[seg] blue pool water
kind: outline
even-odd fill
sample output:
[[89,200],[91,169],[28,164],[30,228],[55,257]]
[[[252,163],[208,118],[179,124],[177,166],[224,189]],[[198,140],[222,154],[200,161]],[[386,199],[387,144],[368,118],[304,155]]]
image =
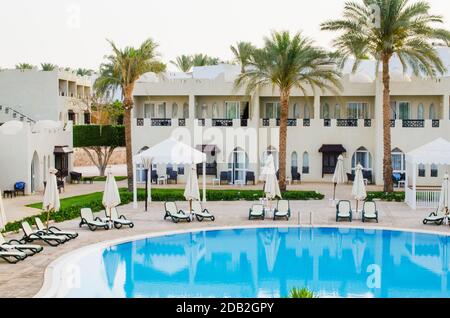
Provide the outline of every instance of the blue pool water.
[[226,230],[192,233],[152,238],[123,244],[102,250],[91,251],[76,262],[79,275],[75,288],[66,289],[64,296],[71,297],[285,297],[292,287],[307,287],[321,297],[374,297],[378,298],[397,297],[450,297],[449,263],[450,259],[450,240],[449,236],[393,231],[324,228],[302,229],[296,228],[262,228]]

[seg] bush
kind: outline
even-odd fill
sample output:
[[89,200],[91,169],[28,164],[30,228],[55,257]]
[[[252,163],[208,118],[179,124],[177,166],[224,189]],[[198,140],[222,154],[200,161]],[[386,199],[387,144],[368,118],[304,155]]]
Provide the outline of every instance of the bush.
[[103,126],[97,125],[77,125],[73,127],[73,146],[82,148],[83,147],[109,146],[112,147],[121,147],[125,146],[125,131],[124,126],[117,126],[107,125]]
[[289,297],[290,298],[316,298],[316,297],[313,292],[309,290],[306,288],[299,289],[297,288],[293,288],[290,290]]
[[[62,199],[60,211],[56,213],[51,213],[50,219],[58,223],[78,218],[79,217],[81,208],[90,207],[94,213],[104,210],[102,203],[103,192],[97,192],[89,194]],[[247,201],[256,201],[263,196],[263,191],[255,190],[207,190],[207,201],[234,201],[238,200]],[[152,200],[156,202],[175,201],[185,201],[183,189],[152,189]],[[324,198],[324,195],[313,191],[288,191],[283,194],[283,199],[294,200],[320,200]],[[6,224],[5,232],[13,232],[19,230],[23,221],[26,221],[34,225],[34,216],[20,221]],[[124,188],[119,189],[122,205],[130,204],[133,200],[133,194]],[[138,201],[145,201],[145,189],[138,189]],[[43,203],[35,203],[27,206],[32,208],[41,209]],[[38,215],[44,222],[47,217],[46,212]]]
[[391,201],[400,202],[404,202],[405,200],[405,193],[403,192],[395,192],[391,193],[379,192],[368,192],[367,197],[367,201],[372,201],[376,199],[384,201],[393,202]]

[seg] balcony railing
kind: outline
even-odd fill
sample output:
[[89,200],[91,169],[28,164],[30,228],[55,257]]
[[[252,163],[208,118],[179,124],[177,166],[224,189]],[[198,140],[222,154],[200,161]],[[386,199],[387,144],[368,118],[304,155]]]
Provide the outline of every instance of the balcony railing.
[[144,118],[137,118],[136,121],[137,126],[140,127],[144,126]]
[[241,127],[248,127],[248,119],[241,119]]
[[337,127],[358,127],[358,120],[356,119],[337,119]]
[[151,126],[155,126],[160,127],[158,126],[164,127],[168,127],[172,125],[172,120],[170,119],[151,119]]
[[263,127],[269,127],[270,125],[270,119],[266,118],[262,120]]
[[364,119],[364,127],[371,127],[372,125],[372,120],[370,119]]
[[[293,127],[297,126],[297,120],[295,119],[288,119],[287,122],[287,126],[289,127]],[[279,128],[281,120],[279,119],[277,119],[276,122],[276,126],[278,126]]]
[[324,119],[324,127],[331,127],[331,119]]
[[178,126],[181,127],[185,127],[186,125],[186,119],[182,118],[178,119]]
[[311,119],[303,119],[303,126],[306,127],[310,127],[311,125]]
[[396,121],[394,120],[390,120],[390,126],[391,128],[395,128],[396,126]]
[[403,120],[402,123],[402,127],[405,128],[424,128],[425,126],[425,121],[423,120]]
[[233,119],[213,119],[212,122],[212,126],[215,127],[232,127],[233,125]]
[[198,119],[198,126],[204,127],[206,124],[206,123],[205,119]]
[[439,128],[440,126],[440,120],[432,120],[432,128]]

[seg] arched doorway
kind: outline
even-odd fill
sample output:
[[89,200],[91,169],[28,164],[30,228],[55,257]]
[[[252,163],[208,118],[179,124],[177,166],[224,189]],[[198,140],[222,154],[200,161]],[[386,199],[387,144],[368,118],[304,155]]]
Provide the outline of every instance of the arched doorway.
[[38,189],[39,179],[39,158],[37,152],[34,152],[31,164],[31,175],[30,190],[33,194]]
[[232,182],[234,185],[237,181],[245,183],[246,175],[247,169],[248,171],[249,162],[249,158],[247,154],[243,149],[238,147],[239,148],[235,148],[231,155],[229,167],[229,168],[231,172]]

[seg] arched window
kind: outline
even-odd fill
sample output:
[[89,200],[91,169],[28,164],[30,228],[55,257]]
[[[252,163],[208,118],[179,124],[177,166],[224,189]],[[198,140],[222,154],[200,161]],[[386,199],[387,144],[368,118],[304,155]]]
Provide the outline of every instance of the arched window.
[[305,151],[303,154],[302,172],[304,174],[309,174],[309,168],[310,170],[309,161],[309,156],[308,152]]
[[297,152],[293,151],[295,152],[292,152],[291,157],[291,168],[298,168],[298,157]]
[[330,111],[329,107],[330,108],[328,103],[325,103],[322,108],[322,119],[330,119]]
[[393,172],[396,173],[404,173],[406,170],[405,155],[402,150],[398,149],[400,148],[395,148],[391,153],[392,164]]
[[357,165],[361,164],[364,170],[371,171],[372,169],[372,160],[370,152],[364,147],[360,147],[354,154],[352,158],[352,170],[355,170]]
[[178,107],[177,103],[173,103],[172,106],[172,118],[178,118]]
[[334,112],[335,116],[335,119],[341,119],[341,108],[339,104],[337,104],[336,103]]
[[432,164],[431,167],[431,172],[430,176],[433,178],[437,178],[439,174],[438,171],[438,165],[434,164]]
[[184,103],[183,108],[183,118],[185,119],[189,118],[189,105],[188,103]]
[[219,108],[217,103],[213,103],[212,109],[213,111],[213,117],[214,119],[218,119],[220,115],[219,114]]
[[425,118],[424,113],[424,107],[422,103],[421,102],[418,106],[417,115],[417,119],[422,120],[426,119]]
[[202,104],[201,109],[201,118],[205,119],[206,117],[207,119],[208,108],[207,104]]
[[293,118],[298,119],[300,118],[300,108],[298,104],[296,102],[293,107]]
[[308,104],[305,104],[304,107],[304,119],[309,119],[311,118],[310,114],[310,110]]
[[433,102],[430,106],[429,111],[429,119],[431,120],[435,120],[437,119],[437,115],[434,103]]
[[425,165],[423,164],[419,164],[418,167],[418,176],[421,177],[425,177],[426,175]]

